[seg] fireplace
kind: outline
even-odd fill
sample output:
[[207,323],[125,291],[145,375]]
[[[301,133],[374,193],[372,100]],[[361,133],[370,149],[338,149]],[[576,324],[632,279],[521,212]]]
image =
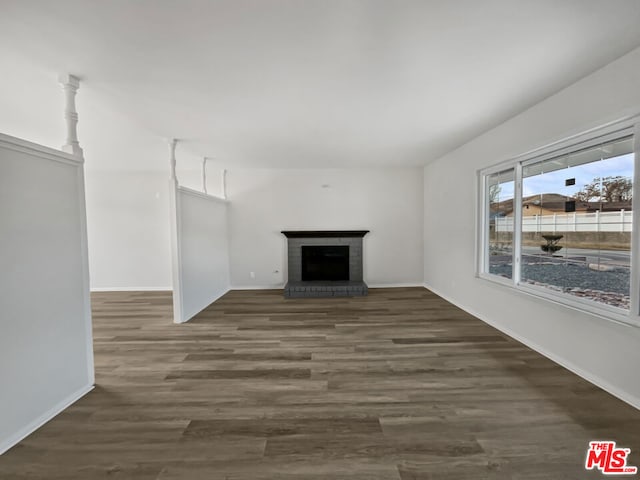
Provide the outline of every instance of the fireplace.
[[282,231],[287,238],[288,281],[285,287],[285,297],[363,296],[367,294],[368,289],[363,280],[363,238],[369,231]]

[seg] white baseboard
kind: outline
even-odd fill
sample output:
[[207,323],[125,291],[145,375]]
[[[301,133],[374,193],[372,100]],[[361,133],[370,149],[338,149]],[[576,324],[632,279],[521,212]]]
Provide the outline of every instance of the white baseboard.
[[0,442],[0,455],[4,454],[8,450],[49,421],[89,392],[94,388],[94,385],[88,385],[75,392],[40,416],[4,441]]
[[[366,284],[370,288],[398,288],[417,287],[421,287],[425,286],[421,283],[378,283],[374,284]],[[279,285],[262,286],[256,285],[235,286],[231,286],[230,290],[263,290],[284,289],[284,284]]]
[[271,290],[284,289],[285,284],[282,284],[278,285],[272,285],[268,286],[254,285],[232,286],[231,285],[230,290],[238,291],[245,290]]
[[100,287],[96,288],[91,288],[90,291],[93,292],[107,292],[130,291],[173,291],[172,287]]
[[448,296],[433,288],[424,282],[423,286],[440,297],[491,326],[504,333],[563,367],[587,381],[595,385],[628,404],[640,410],[640,398],[623,391],[612,385],[604,379],[590,372],[584,370],[565,358],[549,351],[539,345],[503,326],[498,324],[479,313],[452,299]]
[[[173,291],[172,287],[99,287],[97,288],[91,288],[90,292],[104,292],[147,291]],[[231,286],[225,293],[231,290],[263,290],[284,289],[285,284],[279,284],[275,285],[253,285]],[[419,287],[423,287],[423,283],[376,283],[374,284],[367,284],[369,288],[396,288]]]

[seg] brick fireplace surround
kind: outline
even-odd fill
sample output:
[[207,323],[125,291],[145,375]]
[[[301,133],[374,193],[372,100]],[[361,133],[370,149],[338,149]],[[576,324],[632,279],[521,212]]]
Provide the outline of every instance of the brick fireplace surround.
[[[281,231],[287,237],[288,277],[288,282],[285,287],[284,294],[286,298],[299,297],[363,296],[368,294],[368,288],[363,279],[363,237],[370,231],[366,230],[353,231],[349,230],[333,231],[324,230],[322,231]],[[318,246],[316,245],[337,246],[349,246],[349,281],[302,281],[302,246]]]

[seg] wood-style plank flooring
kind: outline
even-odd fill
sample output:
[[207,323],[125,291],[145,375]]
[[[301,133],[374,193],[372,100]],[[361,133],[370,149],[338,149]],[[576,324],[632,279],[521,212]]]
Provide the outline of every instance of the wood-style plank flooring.
[[585,479],[606,477],[583,469],[587,445],[593,439],[613,439],[632,450],[630,465],[640,465],[640,412],[421,288],[371,289],[369,297],[324,299],[284,299],[281,291],[231,291],[186,325],[171,324],[170,293],[102,293],[93,295],[96,389],[0,458],[0,479],[72,479],[211,480],[320,479],[381,480]]

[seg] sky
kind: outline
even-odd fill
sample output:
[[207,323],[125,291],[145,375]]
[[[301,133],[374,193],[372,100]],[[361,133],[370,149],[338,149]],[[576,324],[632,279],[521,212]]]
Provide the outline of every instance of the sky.
[[[550,172],[523,178],[523,197],[548,193],[555,193],[567,196],[572,196],[595,178],[611,176],[622,176],[633,179],[634,161],[633,153],[572,167],[561,169]],[[514,198],[514,181],[502,183],[499,198],[499,202]],[[565,179],[575,178],[576,182],[574,186],[565,186]]]

